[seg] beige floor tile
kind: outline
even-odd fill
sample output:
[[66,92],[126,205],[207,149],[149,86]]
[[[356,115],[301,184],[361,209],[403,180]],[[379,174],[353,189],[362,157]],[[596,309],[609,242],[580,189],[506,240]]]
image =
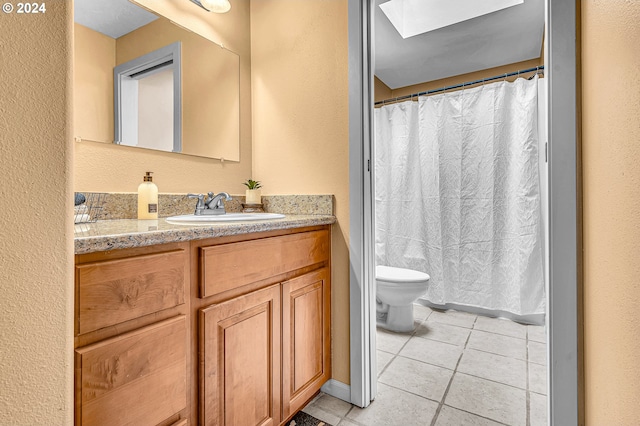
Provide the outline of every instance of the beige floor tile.
[[474,329],[505,335],[522,339],[526,339],[527,333],[527,326],[509,320],[497,318],[493,318],[478,316],[478,317],[474,325]]
[[515,426],[526,426],[526,391],[509,386],[463,374],[456,372],[444,404],[493,420]]
[[438,402],[442,400],[446,389],[454,371],[432,365],[399,356],[394,359],[379,379],[379,383],[383,383],[418,395]]
[[393,359],[394,355],[389,353],[378,350],[376,352],[377,375],[378,376],[382,373],[384,369],[392,359]]
[[528,336],[528,340],[542,343],[546,343],[547,339],[545,330],[545,326],[536,326],[530,325],[527,326]]
[[324,410],[314,405],[308,405],[302,409],[302,411],[318,419],[328,423],[332,425],[337,425],[341,421],[340,417],[334,414]]
[[538,364],[533,363],[529,363],[529,390],[543,395],[547,395],[547,370],[546,366]]
[[537,342],[529,341],[528,344],[528,357],[529,361],[537,364],[546,365],[547,363],[547,357],[546,344]]
[[304,411],[336,426],[429,425],[438,408],[436,401],[442,399],[456,366],[459,370],[455,374],[444,405],[439,413],[435,426],[469,426],[526,425],[526,385],[528,367],[531,426],[546,426],[546,351],[544,326],[523,326],[506,320],[483,317],[456,311],[438,311],[416,304],[414,308],[414,317],[418,325],[414,333],[395,333],[378,328],[377,337],[378,396],[369,408],[361,409],[322,393]]
[[445,311],[439,311],[433,310],[432,314],[429,316],[428,321],[433,322],[437,322],[469,328],[472,328],[477,316],[473,314],[451,310]]
[[463,347],[449,344],[433,340],[425,339],[413,336],[405,346],[400,353],[400,356],[409,358],[435,365],[454,370],[463,351]]
[[470,333],[470,329],[431,321],[427,320],[417,327],[414,335],[420,337],[461,346],[464,346]]
[[321,393],[317,399],[316,397],[310,405],[312,405],[324,411],[334,414],[339,417],[344,417],[348,412],[351,409],[352,405],[347,402],[327,394]]
[[426,306],[416,303],[414,303],[414,319],[420,321],[422,321],[426,319],[431,315],[432,311],[432,309]]
[[534,393],[529,393],[530,401],[530,426],[547,426],[547,396],[541,395]]
[[501,426],[501,424],[488,419],[477,416],[448,406],[444,405],[439,414],[435,426]]
[[494,354],[470,349],[466,349],[458,366],[457,371],[474,376],[520,388],[526,390],[527,376],[526,368],[527,364],[525,361]]
[[437,410],[438,403],[429,400],[394,388],[378,382],[378,395],[368,408],[363,409],[355,406],[346,417],[350,420],[354,420],[359,423],[369,426],[388,426],[392,425],[413,426],[422,426],[430,424]]
[[467,348],[475,349],[496,354],[523,360],[526,360],[526,340],[516,338],[477,330],[472,330],[467,346]]
[[344,419],[340,421],[337,426],[361,426],[357,424],[352,422],[353,421],[346,420],[348,419]]
[[379,328],[378,327],[376,336],[377,342],[376,341],[377,349],[388,353],[397,354],[405,343],[408,341],[412,334],[404,333],[396,333]]

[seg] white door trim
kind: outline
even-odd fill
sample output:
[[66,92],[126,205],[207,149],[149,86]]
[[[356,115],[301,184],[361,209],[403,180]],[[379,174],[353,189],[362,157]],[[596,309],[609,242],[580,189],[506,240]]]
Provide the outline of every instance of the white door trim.
[[375,291],[373,287],[373,229],[372,202],[371,145],[373,78],[371,59],[371,50],[372,46],[370,25],[373,21],[370,17],[372,1],[348,0],[349,48],[349,156],[350,200],[350,380],[351,404],[366,408],[375,397],[376,386],[375,349]]
[[578,78],[577,59],[577,13],[575,0],[547,0],[547,33],[546,60],[548,64],[545,68],[548,80],[549,194],[550,255],[548,306],[548,406],[550,425],[577,425],[579,420],[579,331],[578,314],[579,302],[578,262],[580,250],[578,238],[581,232],[578,228],[580,211],[578,206],[577,153],[578,146],[577,85]]

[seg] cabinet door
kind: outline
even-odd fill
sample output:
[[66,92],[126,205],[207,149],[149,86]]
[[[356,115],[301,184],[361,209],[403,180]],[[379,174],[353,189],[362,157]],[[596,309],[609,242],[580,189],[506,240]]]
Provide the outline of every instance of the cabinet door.
[[329,268],[324,268],[282,283],[283,303],[283,370],[282,374],[283,420],[298,411],[320,388],[330,377],[330,289]]
[[201,423],[207,425],[247,425],[280,425],[280,373],[281,321],[280,285],[275,285],[270,287],[218,304],[200,310],[200,371]]

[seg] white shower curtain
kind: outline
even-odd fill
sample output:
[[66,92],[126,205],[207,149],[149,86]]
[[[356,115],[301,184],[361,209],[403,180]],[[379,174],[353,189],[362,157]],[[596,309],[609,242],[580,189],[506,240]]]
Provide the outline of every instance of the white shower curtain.
[[538,160],[537,77],[532,80],[519,79],[512,83],[501,82],[452,93],[421,97],[418,102],[410,101],[375,109],[375,160],[376,258],[377,264],[409,268],[429,273],[431,279],[425,299],[436,305],[462,305],[521,316],[544,313],[544,286],[542,252]]

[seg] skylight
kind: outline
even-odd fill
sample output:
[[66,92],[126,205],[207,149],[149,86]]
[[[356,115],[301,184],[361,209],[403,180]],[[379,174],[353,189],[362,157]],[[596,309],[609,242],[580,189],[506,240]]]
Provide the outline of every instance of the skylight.
[[381,9],[402,37],[404,39],[441,28],[524,3],[524,0],[391,0],[380,5]]

